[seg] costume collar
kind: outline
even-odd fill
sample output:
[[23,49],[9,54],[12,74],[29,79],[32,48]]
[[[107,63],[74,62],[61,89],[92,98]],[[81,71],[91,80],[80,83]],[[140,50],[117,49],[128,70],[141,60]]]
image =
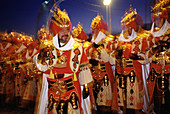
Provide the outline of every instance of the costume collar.
[[163,26],[161,27],[159,31],[154,32],[154,21],[152,24],[151,30],[151,34],[155,37],[159,37],[166,33],[167,31],[170,27],[170,25],[166,19],[165,22]]
[[71,35],[70,38],[68,42],[66,42],[68,43],[61,47],[59,45],[58,38],[58,34],[55,34],[57,35],[53,37],[53,43],[56,48],[60,50],[64,50],[62,51],[67,50],[69,50],[73,48],[73,45],[75,41]]
[[132,33],[131,36],[128,36],[127,35],[128,39],[124,38],[123,34],[123,30],[121,33],[119,37],[119,41],[130,41],[134,40],[137,36],[137,34],[134,29],[132,29]]
[[107,36],[102,32],[100,30],[95,40],[94,37],[94,36],[93,34],[92,41],[93,42],[97,44],[98,44],[98,42],[105,38]]

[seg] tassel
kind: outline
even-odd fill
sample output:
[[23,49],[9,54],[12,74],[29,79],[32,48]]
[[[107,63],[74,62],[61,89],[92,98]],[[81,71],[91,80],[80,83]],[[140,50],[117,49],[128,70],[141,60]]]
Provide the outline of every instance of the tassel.
[[165,104],[164,92],[163,91],[162,95],[163,93],[162,104]]
[[124,89],[123,91],[123,100],[125,101],[126,100],[125,91]]
[[76,72],[74,72],[74,81],[77,81]]
[[96,100],[96,103],[98,103],[98,97]]
[[50,78],[54,79],[53,73],[51,69],[50,72]]
[[88,88],[86,83],[85,85],[85,89],[87,93],[88,92]]

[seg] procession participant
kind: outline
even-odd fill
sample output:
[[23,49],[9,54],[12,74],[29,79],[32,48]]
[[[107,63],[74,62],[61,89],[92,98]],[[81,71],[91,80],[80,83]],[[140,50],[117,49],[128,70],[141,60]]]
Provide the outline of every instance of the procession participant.
[[[84,85],[84,86],[85,87],[81,86],[83,96],[82,97],[82,107],[85,112],[86,113],[88,114],[88,110],[91,110],[93,105],[95,102],[94,103],[94,98],[93,93],[92,86],[88,87]],[[77,26],[78,27],[73,27],[72,35],[75,40],[80,43],[82,43],[83,46],[85,42],[86,44],[87,42],[87,36],[83,29],[83,28],[80,22],[79,22]],[[87,106],[85,105],[88,104]]]
[[106,22],[104,21],[100,15],[97,15],[92,21],[91,25],[93,36],[91,42],[85,42],[84,46],[86,50],[86,53],[90,60],[91,68],[92,75],[94,80],[93,91],[94,96],[97,108],[97,109],[100,113],[101,110],[106,111],[111,111],[111,107],[113,95],[113,74],[111,66],[108,59],[109,59],[109,55],[107,52],[106,46],[107,44],[105,41],[106,38],[108,34],[108,26]]
[[122,32],[117,40],[117,46],[115,50],[112,54],[113,58],[115,58],[116,61],[115,66],[115,73],[116,79],[114,87],[118,89],[114,91],[114,98],[112,108],[118,111],[118,105],[122,110],[123,108],[123,113],[128,113],[127,111],[138,113],[141,113],[143,108],[144,102],[144,98],[145,92],[144,87],[147,87],[147,85],[143,83],[144,76],[141,63],[145,65],[145,58],[146,58],[144,54],[142,54],[146,52],[145,50],[148,46],[146,40],[148,33],[148,32],[143,29],[142,30],[143,21],[140,15],[136,13],[136,9],[131,8],[130,6],[129,12],[126,12],[124,17],[121,21],[121,26]]
[[169,11],[170,7],[169,9],[169,0],[163,0],[161,1],[157,4],[155,6],[152,10],[151,18],[153,23],[152,22],[151,30],[151,34],[149,38],[148,37],[149,46],[151,47],[155,47],[156,43],[156,42],[160,40],[165,41],[169,38],[167,34],[168,34],[170,26]]
[[148,80],[149,99],[150,99],[148,111],[153,111],[156,113],[167,113],[169,112],[169,108],[168,104],[170,103],[169,96],[170,95],[169,88],[169,81],[170,69],[169,71],[170,66],[170,62],[169,58],[170,54],[169,46],[170,38],[169,36],[170,32],[170,24],[169,13],[170,9],[169,4],[170,6],[169,0],[161,0],[163,1],[159,1],[159,3],[155,4],[155,5],[152,10],[153,12],[151,16],[151,18],[153,22],[151,30],[151,34],[148,41],[149,41],[150,47],[151,48],[148,52],[148,57],[151,63],[150,68],[150,74]]
[[39,114],[46,113],[67,113],[69,114],[76,113],[78,114],[84,111],[82,109],[81,106],[81,92],[80,85],[83,85],[87,84],[87,86],[93,81],[90,70],[88,67],[88,60],[86,56],[83,48],[80,43],[76,42],[73,38],[70,33],[71,27],[71,22],[66,12],[64,11],[59,10],[61,9],[55,7],[54,11],[52,11],[53,14],[49,21],[49,31],[54,35],[52,43],[45,48],[42,48],[36,56],[35,54],[34,60],[38,69],[43,72],[43,77],[42,84],[39,101],[38,103],[38,107],[35,113],[41,113]]

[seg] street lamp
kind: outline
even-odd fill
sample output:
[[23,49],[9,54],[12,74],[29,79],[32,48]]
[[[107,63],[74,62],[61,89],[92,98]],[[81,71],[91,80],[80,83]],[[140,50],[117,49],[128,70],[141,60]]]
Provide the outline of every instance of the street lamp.
[[103,3],[106,7],[106,12],[107,22],[108,20],[108,7],[109,9],[109,32],[111,35],[111,11],[110,6],[111,8],[110,3],[111,5],[111,0],[103,0]]
[[104,0],[103,3],[105,5],[110,5],[111,1],[112,0]]

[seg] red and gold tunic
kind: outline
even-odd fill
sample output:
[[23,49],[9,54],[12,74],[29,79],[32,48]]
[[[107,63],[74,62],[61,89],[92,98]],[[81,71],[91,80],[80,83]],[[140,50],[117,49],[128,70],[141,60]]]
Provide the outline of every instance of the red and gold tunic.
[[[161,33],[161,34],[157,34],[157,36],[153,37],[155,36],[151,34],[149,38],[150,44],[150,48],[155,48],[155,46],[158,50],[155,51],[151,50],[150,51],[148,55],[149,58],[151,62],[150,67],[150,71],[149,75],[148,82],[149,101],[149,106],[151,107],[154,102],[154,107],[159,107],[164,106],[161,104],[164,104],[165,107],[167,106],[168,107],[169,101],[170,103],[169,98],[170,93],[169,90],[170,85],[169,83],[170,77],[169,79],[170,73],[170,58],[169,60],[170,54],[169,47],[165,46],[167,45],[162,45],[157,42],[161,41],[168,42],[169,37],[170,29],[166,29],[168,30],[163,32],[159,31],[157,32]],[[161,109],[162,108],[154,108],[154,110],[156,113],[160,113]],[[165,113],[167,110],[168,112],[168,108],[167,108],[164,108]],[[170,26],[166,26],[168,27],[170,28]]]
[[112,38],[108,38],[110,37],[103,39],[98,42],[98,44],[93,44],[89,42],[85,42],[84,46],[86,50],[86,53],[90,61],[91,67],[91,71],[94,81],[93,91],[95,99],[97,106],[110,106],[112,105],[113,93],[113,73],[111,65],[109,61],[109,49],[107,49],[108,42],[111,41]]
[[[36,64],[39,70],[44,71],[42,84],[47,84],[46,82],[48,82],[48,101],[46,99],[47,107],[43,102],[43,105],[41,105],[42,102],[40,97],[40,100],[39,105],[43,108],[38,109],[38,112],[45,112],[45,107],[47,108],[48,112],[48,113],[61,112],[66,113],[70,113],[74,112],[79,113],[82,111],[81,106],[81,92],[80,85],[83,85],[91,82],[92,80],[90,71],[88,67],[88,60],[85,54],[83,47],[79,44],[75,42],[74,45],[75,45],[72,49],[66,50],[59,50],[56,48],[48,48],[47,55],[46,63],[44,64],[40,63],[38,58],[42,58],[37,55],[42,55],[40,54],[36,55],[35,57],[37,61]],[[43,92],[45,92],[47,88],[47,85],[43,85],[40,95],[43,99],[44,98],[46,97],[42,97],[47,95],[47,94],[43,95]],[[52,66],[51,69],[49,66]]]
[[[118,111],[118,105],[119,106],[126,107],[126,108],[139,110],[143,108],[144,100],[144,96],[145,92],[143,82],[143,75],[141,63],[143,64],[145,63],[144,58],[145,59],[144,53],[147,51],[144,49],[148,48],[147,40],[146,40],[148,33],[147,35],[147,31],[143,33],[136,33],[136,37],[130,37],[129,39],[125,39],[123,35],[124,34],[121,34],[117,42],[117,46],[115,51],[112,56],[114,57],[116,61],[115,66],[115,72],[116,80],[114,86],[114,88],[118,88],[114,90],[114,98],[112,108]],[[143,60],[138,59],[140,58],[144,59]],[[135,54],[136,56],[136,57],[134,56]]]

